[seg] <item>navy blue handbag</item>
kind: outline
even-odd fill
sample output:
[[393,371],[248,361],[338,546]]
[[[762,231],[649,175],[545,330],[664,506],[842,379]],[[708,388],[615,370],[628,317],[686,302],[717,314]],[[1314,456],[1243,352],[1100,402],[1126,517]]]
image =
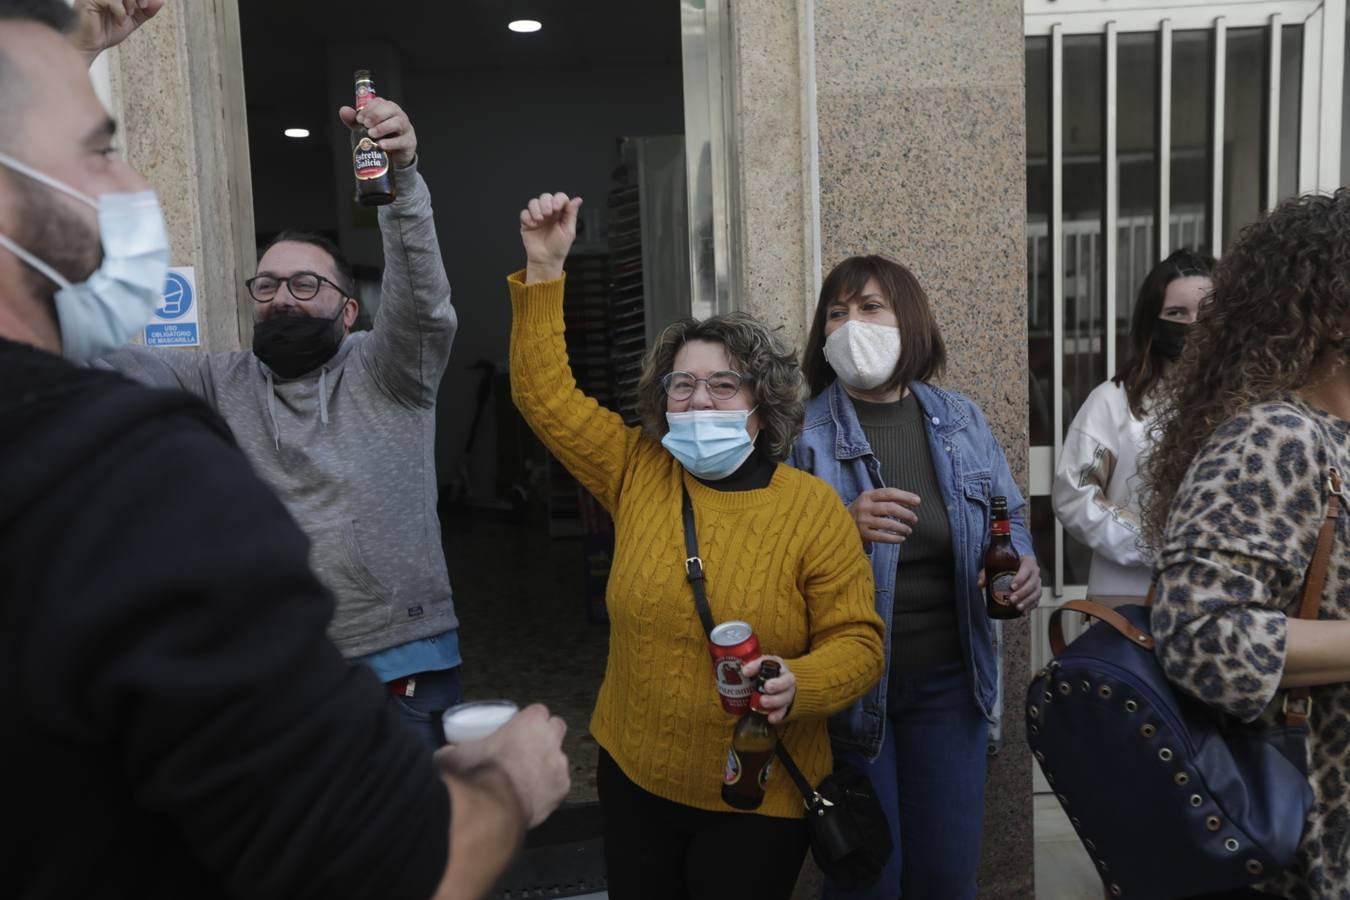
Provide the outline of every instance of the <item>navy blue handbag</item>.
[[[1307,687],[1285,693],[1283,726],[1246,726],[1173,689],[1156,658],[1149,623],[1151,594],[1145,604],[1112,608],[1090,601],[1071,601],[1053,612],[1049,627],[1054,660],[1033,679],[1027,694],[1027,736],[1034,755],[1111,895],[1161,900],[1240,888],[1272,876],[1292,862],[1314,799],[1308,780],[1307,731],[1310,697]],[[1317,618],[1339,505],[1340,478],[1332,471],[1332,494],[1314,555],[1304,579],[1300,618]],[[1070,609],[1099,620],[1067,647],[1064,642],[1061,614]]]

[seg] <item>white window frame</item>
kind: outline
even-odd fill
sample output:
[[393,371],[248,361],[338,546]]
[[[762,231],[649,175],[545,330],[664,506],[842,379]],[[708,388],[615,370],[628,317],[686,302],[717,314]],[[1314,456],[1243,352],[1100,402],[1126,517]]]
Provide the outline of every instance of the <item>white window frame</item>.
[[[1099,34],[1104,36],[1107,128],[1103,157],[1106,165],[1105,302],[1108,371],[1113,371],[1117,305],[1118,172],[1116,165],[1116,70],[1118,38],[1122,33],[1153,32],[1161,35],[1160,106],[1162,126],[1158,156],[1162,218],[1155,231],[1160,256],[1170,252],[1170,163],[1171,37],[1176,30],[1211,30],[1216,36],[1215,93],[1211,100],[1215,128],[1212,247],[1222,247],[1222,155],[1226,33],[1230,29],[1274,26],[1268,54],[1273,63],[1267,143],[1269,189],[1263,201],[1268,207],[1278,200],[1280,26],[1304,25],[1300,146],[1297,184],[1300,192],[1333,191],[1340,186],[1341,117],[1346,11],[1346,0],[1227,0],[1221,3],[1192,0],[1024,0],[1024,36],[1049,36],[1051,57],[1050,116],[1051,215],[1047,230],[1055,252],[1051,253],[1052,332],[1055,350],[1052,415],[1054,445],[1030,447],[1032,497],[1048,497],[1066,428],[1063,385],[1065,337],[1064,309],[1063,130],[1063,40],[1066,35]],[[1048,610],[1083,592],[1086,586],[1065,584],[1063,527],[1055,522],[1056,565],[1052,582],[1043,589],[1042,605]],[[1033,666],[1039,668],[1048,658],[1048,646],[1033,642]]]

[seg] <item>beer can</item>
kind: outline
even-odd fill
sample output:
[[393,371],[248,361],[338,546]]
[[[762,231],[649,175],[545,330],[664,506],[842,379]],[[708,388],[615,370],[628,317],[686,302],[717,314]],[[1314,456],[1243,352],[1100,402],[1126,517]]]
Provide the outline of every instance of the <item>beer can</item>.
[[718,691],[724,711],[740,717],[749,711],[753,682],[742,675],[741,666],[761,656],[758,639],[750,625],[742,621],[729,621],[717,625],[710,633],[710,649]]

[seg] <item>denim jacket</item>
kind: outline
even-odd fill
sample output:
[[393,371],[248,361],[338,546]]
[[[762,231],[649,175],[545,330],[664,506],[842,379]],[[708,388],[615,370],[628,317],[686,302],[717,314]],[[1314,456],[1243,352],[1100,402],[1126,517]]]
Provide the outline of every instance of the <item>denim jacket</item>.
[[[1026,504],[1013,479],[1002,449],[976,404],[960,394],[917,381],[910,386],[922,410],[937,480],[945,492],[942,501],[948,511],[955,563],[953,581],[961,642],[968,651],[964,659],[973,686],[976,705],[995,724],[1001,711],[998,657],[995,630],[985,610],[984,592],[977,584],[989,538],[990,497],[1005,496],[1008,500],[1013,543],[1020,556],[1034,553],[1026,522]],[[837,381],[807,404],[803,430],[787,461],[792,465],[813,473],[833,486],[846,506],[864,491],[888,486],[858,420],[852,401]],[[896,568],[903,545],[864,542],[864,547],[871,558],[876,590],[876,610],[886,624],[885,653],[887,673],[869,693],[830,720],[830,732],[836,750],[854,750],[873,760],[880,754],[886,718],[886,698],[891,652],[891,624]],[[924,504],[933,504],[934,498],[924,497]]]

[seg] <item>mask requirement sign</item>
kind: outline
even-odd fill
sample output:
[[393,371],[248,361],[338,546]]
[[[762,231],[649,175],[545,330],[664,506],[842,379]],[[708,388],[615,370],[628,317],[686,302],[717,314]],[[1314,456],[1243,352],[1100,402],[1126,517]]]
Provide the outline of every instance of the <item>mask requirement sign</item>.
[[169,271],[162,299],[155,309],[152,320],[144,329],[145,344],[150,347],[166,348],[199,346],[199,312],[196,294],[195,267],[171,267]]

